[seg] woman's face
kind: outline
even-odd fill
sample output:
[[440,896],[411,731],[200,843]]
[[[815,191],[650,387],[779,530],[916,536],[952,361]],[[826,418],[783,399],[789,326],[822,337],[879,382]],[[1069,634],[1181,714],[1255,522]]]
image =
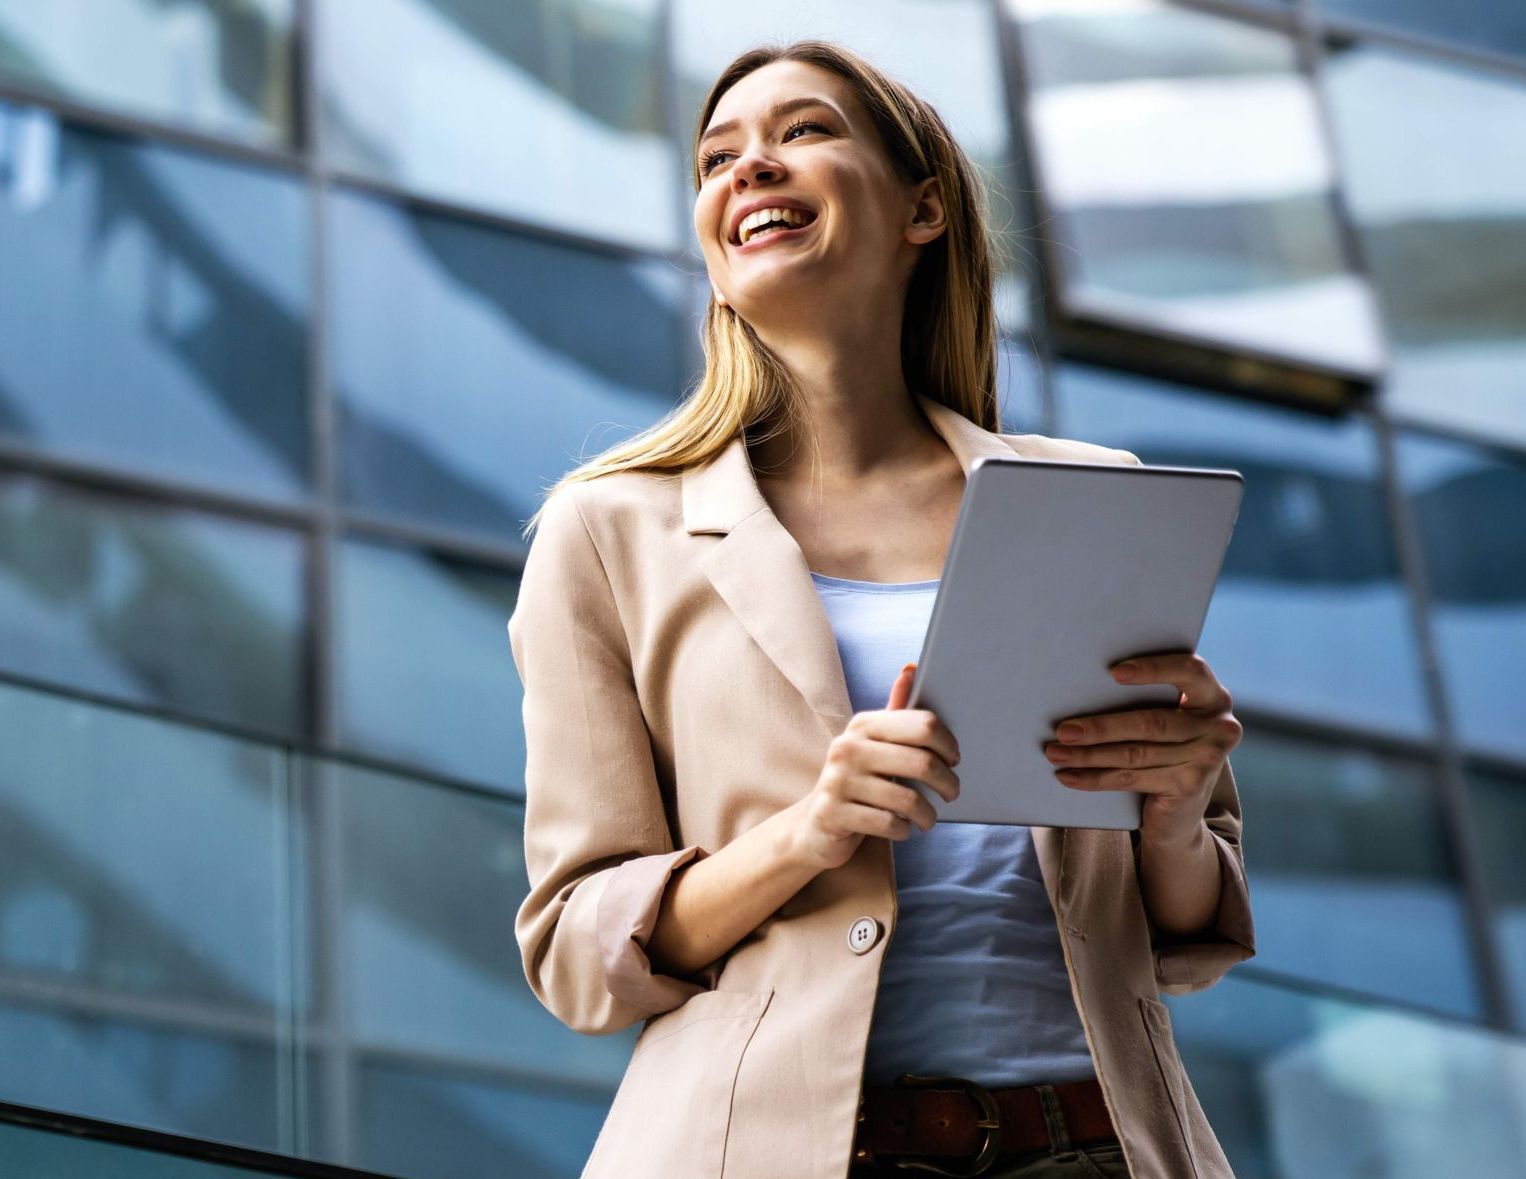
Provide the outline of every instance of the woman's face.
[[[819,322],[820,316],[848,306],[887,305],[901,299],[921,245],[942,231],[942,214],[934,179],[908,184],[896,176],[871,122],[845,79],[811,64],[778,60],[749,73],[725,92],[717,103],[698,148],[700,186],[694,205],[694,225],[716,295],[750,323]],[[753,235],[744,218],[753,208],[780,207],[799,209],[798,224]]]

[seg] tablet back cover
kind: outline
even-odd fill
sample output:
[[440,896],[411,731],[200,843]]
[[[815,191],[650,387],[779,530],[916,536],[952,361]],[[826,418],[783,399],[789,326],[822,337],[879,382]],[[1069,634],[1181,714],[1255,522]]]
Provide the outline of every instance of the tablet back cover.
[[960,796],[951,804],[918,782],[943,821],[1133,829],[1139,826],[1143,795],[1133,791],[1079,791],[1061,785],[1043,752],[1059,721],[1071,716],[1150,706],[1177,707],[1180,693],[1172,684],[1122,686],[1109,675],[1108,665],[1134,654],[1195,650],[1240,504],[1243,482],[1237,471],[983,457],[971,469],[907,707],[935,711],[960,742]]

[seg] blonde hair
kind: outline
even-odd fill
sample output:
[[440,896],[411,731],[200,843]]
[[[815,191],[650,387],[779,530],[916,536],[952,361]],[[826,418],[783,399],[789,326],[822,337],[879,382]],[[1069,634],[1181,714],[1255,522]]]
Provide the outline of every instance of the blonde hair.
[[[902,369],[907,385],[993,431],[1001,429],[996,376],[997,329],[992,298],[995,244],[987,224],[985,183],[932,106],[849,50],[832,42],[814,39],[752,48],[733,60],[712,85],[697,121],[691,152],[691,178],[697,194],[703,182],[698,166],[699,139],[722,95],[748,73],[774,61],[799,61],[827,69],[846,80],[867,112],[897,176],[909,183],[939,177],[947,229],[923,248],[907,289],[901,336]],[[800,391],[788,369],[733,309],[717,302],[712,289],[703,320],[704,374],[684,398],[655,424],[567,472],[551,485],[523,530],[526,539],[538,523],[546,500],[564,485],[632,469],[671,474],[712,459],[742,430],[750,439],[771,436],[799,421]]]

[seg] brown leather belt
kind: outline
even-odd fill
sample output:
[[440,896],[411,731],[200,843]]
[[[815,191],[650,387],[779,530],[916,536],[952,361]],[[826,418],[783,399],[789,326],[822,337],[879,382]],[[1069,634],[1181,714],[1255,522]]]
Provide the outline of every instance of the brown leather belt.
[[[870,1163],[892,1154],[900,1166],[959,1176],[980,1175],[1002,1156],[1048,1148],[1052,1141],[1043,1097],[1038,1086],[990,1090],[961,1077],[904,1075],[892,1086],[864,1086],[853,1153],[855,1163]],[[1068,1140],[1077,1144],[1117,1137],[1097,1080],[1049,1085]],[[930,1156],[925,1164],[898,1156]],[[958,1155],[968,1162],[957,1164]]]

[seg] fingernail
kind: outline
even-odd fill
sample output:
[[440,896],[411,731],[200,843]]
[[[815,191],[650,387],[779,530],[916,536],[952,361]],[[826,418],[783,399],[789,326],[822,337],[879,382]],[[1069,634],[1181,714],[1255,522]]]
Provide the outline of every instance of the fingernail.
[[902,667],[901,672],[903,674],[908,671],[914,670],[916,666],[916,662],[909,662]]
[[1117,678],[1127,680],[1133,678],[1138,669],[1138,665],[1130,661],[1126,661],[1117,665],[1112,669],[1114,674]]
[[1073,741],[1078,740],[1084,735],[1084,730],[1081,725],[1071,722],[1065,722],[1058,727],[1057,734],[1062,741]]

